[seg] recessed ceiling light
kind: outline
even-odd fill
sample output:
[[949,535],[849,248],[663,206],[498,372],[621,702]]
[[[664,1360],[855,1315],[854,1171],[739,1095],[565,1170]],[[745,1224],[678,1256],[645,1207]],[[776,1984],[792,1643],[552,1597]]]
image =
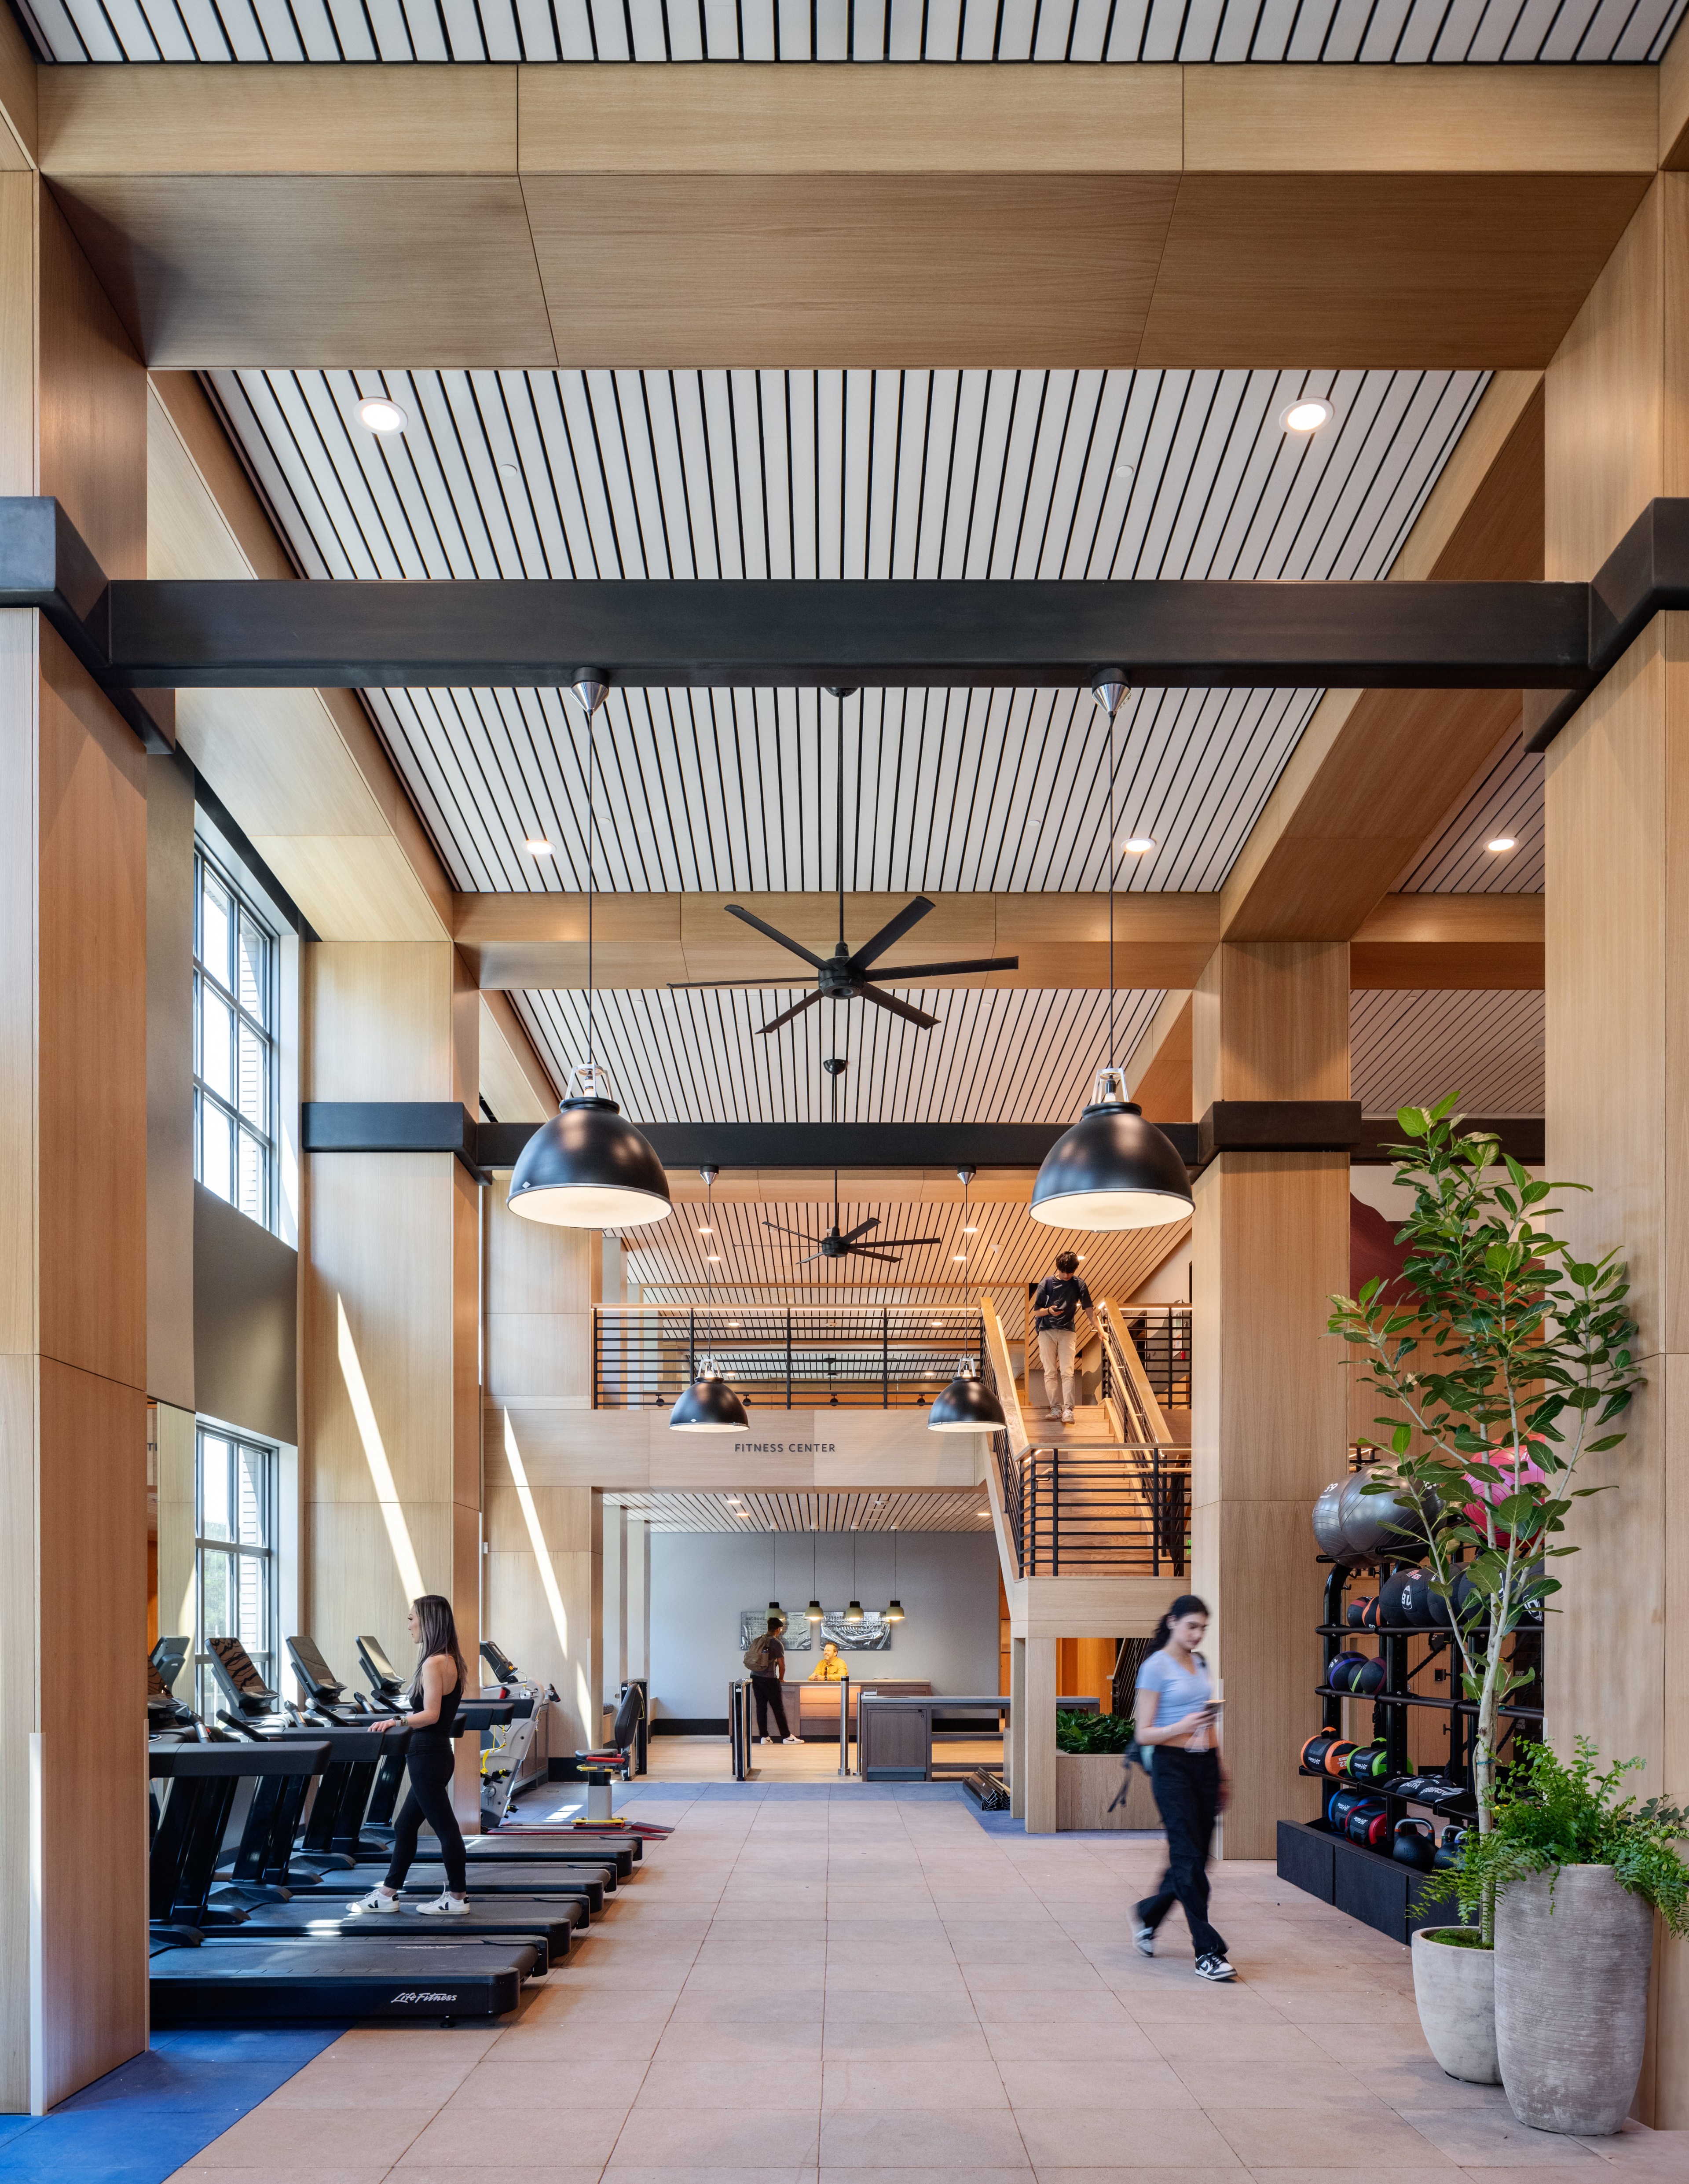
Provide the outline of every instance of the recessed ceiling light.
[[379,434],[403,433],[408,421],[406,413],[397,404],[385,397],[371,397],[360,401],[358,410],[359,420],[369,430]]
[[958,1253],[953,1256],[953,1263],[966,1264],[966,1253]]
[[712,1253],[708,1255],[707,1262],[711,1264],[722,1263],[722,1255]]
[[1486,850],[1492,854],[1501,854],[1510,850],[1517,845],[1514,838],[1503,836],[1493,838],[1485,844]]
[[1130,482],[1135,476],[1136,465],[1128,463],[1116,466],[1113,472],[1114,481],[1117,482]]
[[1302,435],[1310,435],[1329,422],[1334,413],[1331,403],[1320,398],[1303,398],[1290,404],[1281,413],[1280,421],[1284,431]]
[[713,1228],[707,1226],[700,1226],[696,1232],[702,1236],[708,1236],[713,1234]]
[[1145,836],[1134,836],[1127,838],[1123,846],[1125,853],[1136,855],[1146,855],[1154,850],[1158,845],[1156,838]]
[[536,858],[548,857],[553,854],[553,847],[550,840],[543,837],[529,837],[525,838],[524,848],[526,853]]
[[961,1233],[964,1234],[975,1234],[978,1233],[977,1224],[966,1224]]
[[497,467],[501,475],[507,479],[519,480],[521,474],[520,465],[514,461],[504,461],[499,463]]
[[976,1511],[976,1517],[989,1517],[990,1513],[989,1508],[983,1508]]

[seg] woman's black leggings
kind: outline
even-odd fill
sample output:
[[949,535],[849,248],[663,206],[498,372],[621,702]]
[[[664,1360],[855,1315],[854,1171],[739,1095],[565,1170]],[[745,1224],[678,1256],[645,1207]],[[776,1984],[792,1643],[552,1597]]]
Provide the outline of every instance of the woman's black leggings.
[[444,1865],[447,1891],[460,1894],[466,1891],[467,1862],[464,1841],[451,1804],[450,1791],[455,1767],[453,1752],[419,1752],[413,1748],[408,1758],[408,1786],[395,1820],[392,1857],[385,1883],[390,1890],[399,1891],[417,1852],[419,1827],[425,1819],[435,1832]]

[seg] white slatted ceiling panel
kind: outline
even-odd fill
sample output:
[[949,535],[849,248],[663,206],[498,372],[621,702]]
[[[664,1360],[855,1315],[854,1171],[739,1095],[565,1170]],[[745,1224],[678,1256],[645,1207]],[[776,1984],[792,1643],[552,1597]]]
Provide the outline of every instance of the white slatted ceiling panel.
[[[608,1069],[618,1100],[636,1122],[816,1122],[831,1117],[832,1093],[821,1059],[840,1055],[849,1061],[837,1097],[841,1121],[1072,1121],[1090,1096],[1096,1071],[1108,1061],[1108,994],[1103,991],[886,989],[941,1020],[927,1033],[864,1002],[821,1006],[764,1039],[755,1028],[803,998],[811,988],[597,993],[593,998],[593,1056]],[[585,994],[548,991],[514,996],[525,1024],[559,1085],[587,1055]],[[1114,996],[1114,1056],[1128,1057],[1161,1000],[1158,992],[1130,991]]]
[[[1486,384],[1476,372],[215,372],[210,382],[304,574],[315,577],[1382,577]],[[1086,693],[871,690],[844,708],[847,888],[1073,890],[1107,885],[1106,723]],[[815,691],[611,691],[598,733],[599,884],[620,891],[831,889],[834,884],[837,708]],[[578,890],[586,881],[586,735],[577,709],[553,689],[371,692],[370,710],[457,884],[468,890]],[[1147,890],[1218,889],[1301,733],[1318,692],[1142,691],[1128,700],[1115,730],[1115,805],[1121,829],[1158,840],[1117,883]],[[1285,435],[1277,421],[1286,401],[1306,390],[1332,399],[1335,421],[1309,440]],[[378,438],[355,421],[358,398],[383,390],[408,411],[407,432]],[[524,840],[544,837],[556,854],[530,857]]]
[[[1519,894],[1539,894],[1546,888],[1542,755],[1529,752],[1517,735],[1508,743],[1460,809],[1397,883],[1398,892]],[[1491,853],[1485,844],[1498,838],[1512,838],[1515,846],[1508,852]]]
[[748,61],[1351,62],[1640,61],[1658,58],[1681,10],[1682,0],[19,0],[43,56],[65,62],[171,61]]
[[[983,1290],[992,1293],[1010,1332],[1018,1334],[1024,1284],[1052,1271],[1055,1253],[1069,1248],[1081,1255],[1081,1273],[1095,1295],[1126,1301],[1183,1238],[1181,1227],[1096,1235],[1053,1229],[1032,1221],[1026,1204],[975,1204],[967,1216],[977,1232],[966,1236],[960,1204],[873,1204],[852,1196],[852,1177],[843,1174],[838,1218],[842,1233],[873,1217],[880,1224],[863,1241],[896,1250],[900,1238],[936,1237],[934,1244],[904,1246],[896,1265],[858,1259],[801,1262],[831,1224],[831,1206],[771,1202],[717,1202],[710,1217],[697,1205],[680,1206],[664,1221],[621,1233],[627,1280],[642,1284],[642,1301],[704,1303],[709,1283],[719,1304],[736,1295],[744,1301],[918,1302],[963,1306]],[[708,1217],[714,1234],[707,1240],[697,1230]],[[720,1263],[711,1265],[706,1254],[713,1242]]]
[[[733,1498],[721,1494],[678,1491],[605,1492],[604,1500],[645,1518],[653,1531],[771,1534],[875,1532],[990,1532],[992,1520],[981,1489],[804,1494],[751,1491]],[[778,1574],[791,1590],[790,1570]]]
[[1544,1113],[1544,995],[1535,992],[1369,992],[1351,997],[1352,1092],[1367,1116],[1391,1116],[1403,1105],[1429,1106],[1450,1092],[1459,1094],[1462,1112],[1484,1117],[1536,1117]]

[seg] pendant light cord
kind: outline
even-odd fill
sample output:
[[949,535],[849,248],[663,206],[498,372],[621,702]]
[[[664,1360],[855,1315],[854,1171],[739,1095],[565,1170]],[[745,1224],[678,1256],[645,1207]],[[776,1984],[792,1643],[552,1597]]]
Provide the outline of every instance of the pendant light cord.
[[593,928],[594,922],[594,865],[596,838],[596,810],[594,794],[595,754],[593,738],[594,710],[588,710],[586,721],[588,806],[587,861],[588,895],[588,961],[586,1056],[589,1071],[593,1071],[593,1090],[597,1092],[594,1021]]
[[1114,885],[1116,874],[1116,861],[1114,805],[1114,766],[1113,744],[1114,710],[1108,710],[1107,733],[1108,849],[1106,873],[1108,892],[1108,1061],[1111,1072],[1115,1065]]
[[843,854],[844,850],[843,774],[844,698],[837,699],[838,718],[836,747],[836,873],[838,899],[838,939],[842,951],[845,939]]

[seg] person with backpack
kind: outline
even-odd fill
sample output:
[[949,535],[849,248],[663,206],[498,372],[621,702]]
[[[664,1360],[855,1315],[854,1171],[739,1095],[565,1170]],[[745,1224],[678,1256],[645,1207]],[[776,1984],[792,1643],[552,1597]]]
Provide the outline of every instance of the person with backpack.
[[1215,1819],[1228,1799],[1229,1786],[1220,1751],[1220,1709],[1213,1700],[1213,1682],[1198,1647],[1208,1630],[1208,1608],[1196,1595],[1175,1598],[1157,1627],[1154,1648],[1138,1671],[1134,1737],[1148,1761],[1153,1791],[1168,1839],[1168,1867],[1155,1896],[1138,1902],[1133,1914],[1135,1945],[1145,1957],[1153,1957],[1155,1932],[1175,1902],[1182,1905],[1191,1935],[1197,1976],[1220,1983],[1236,1978],[1224,1939],[1208,1920],[1208,1864]]
[[1049,1418],[1070,1424],[1074,1422],[1075,1373],[1077,1312],[1094,1308],[1088,1288],[1078,1276],[1078,1256],[1070,1251],[1063,1251],[1055,1260],[1055,1272],[1041,1280],[1032,1298],[1035,1328]]
[[[784,1626],[781,1617],[769,1616],[765,1632],[746,1648],[742,1663],[750,1673],[756,1709],[758,1741],[764,1742],[786,1743],[799,1741],[791,1735],[784,1708],[782,1685],[785,1671],[785,1649],[780,1634]],[[768,1715],[771,1707],[780,1733],[770,1739],[768,1734]]]

